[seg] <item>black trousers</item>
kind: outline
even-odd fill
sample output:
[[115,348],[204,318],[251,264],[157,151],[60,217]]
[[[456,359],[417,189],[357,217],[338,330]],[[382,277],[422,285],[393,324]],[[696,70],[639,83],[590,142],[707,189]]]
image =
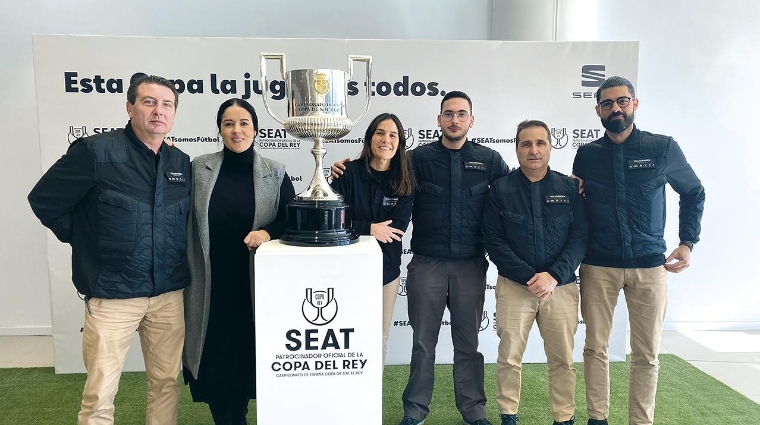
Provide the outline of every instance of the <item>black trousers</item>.
[[215,425],[247,425],[246,416],[248,412],[248,399],[243,400],[217,400],[209,403],[209,407]]

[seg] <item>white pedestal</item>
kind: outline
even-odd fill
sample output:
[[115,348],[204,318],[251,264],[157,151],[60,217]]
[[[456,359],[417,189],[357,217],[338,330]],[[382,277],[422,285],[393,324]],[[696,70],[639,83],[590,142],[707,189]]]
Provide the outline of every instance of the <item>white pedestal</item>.
[[261,245],[255,256],[255,296],[257,392],[257,424],[262,425],[303,422],[311,425],[368,424],[382,424],[382,253],[374,238],[362,236],[357,244],[339,247],[294,247],[274,241]]

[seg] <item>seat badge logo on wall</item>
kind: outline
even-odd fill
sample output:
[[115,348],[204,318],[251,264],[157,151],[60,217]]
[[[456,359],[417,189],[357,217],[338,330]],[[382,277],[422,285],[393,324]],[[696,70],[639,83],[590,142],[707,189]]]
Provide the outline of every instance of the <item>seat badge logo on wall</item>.
[[479,327],[479,331],[484,331],[489,328],[490,322],[488,315],[488,312],[484,310],[482,316],[481,321]]
[[567,128],[551,128],[551,146],[557,149],[560,149],[566,146],[568,142]]
[[400,283],[399,288],[397,294],[400,296],[406,296],[407,294],[407,286],[406,288],[407,278],[405,277],[400,277]]
[[305,298],[302,304],[302,313],[305,319],[310,323],[317,326],[322,326],[328,324],[334,320],[337,315],[338,309],[337,301],[334,296],[334,288],[328,288],[327,291],[315,291],[311,288],[307,288]]
[[411,149],[414,145],[415,140],[412,128],[406,128],[405,131],[406,140],[405,147],[407,149]]
[[83,137],[89,137],[89,134],[87,133],[86,126],[74,127],[76,126],[69,126],[68,141],[70,144],[76,140]]
[[327,79],[327,75],[322,73],[317,73],[314,87],[316,92],[321,95],[323,95],[329,91],[330,87],[329,82]]

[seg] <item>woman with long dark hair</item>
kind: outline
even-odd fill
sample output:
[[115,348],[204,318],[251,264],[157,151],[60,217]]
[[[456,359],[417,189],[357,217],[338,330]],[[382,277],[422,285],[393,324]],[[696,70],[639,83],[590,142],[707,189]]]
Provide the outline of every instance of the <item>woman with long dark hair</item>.
[[401,239],[408,226],[411,214],[415,187],[411,166],[405,143],[406,139],[403,126],[395,114],[384,113],[377,116],[366,130],[363,147],[358,159],[345,164],[346,168],[341,177],[332,181],[331,186],[342,195],[347,204],[351,206],[352,228],[361,235],[373,235],[378,242],[383,252],[383,360],[384,363],[392,314],[400,282],[400,270],[402,247]]

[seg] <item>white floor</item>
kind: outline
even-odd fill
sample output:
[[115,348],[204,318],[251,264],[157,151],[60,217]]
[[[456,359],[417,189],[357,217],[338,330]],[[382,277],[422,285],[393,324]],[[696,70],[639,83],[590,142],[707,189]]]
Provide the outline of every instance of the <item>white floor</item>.
[[[675,354],[701,370],[709,374],[760,405],[760,340],[760,331],[664,331],[662,342],[662,352]],[[0,368],[29,367],[52,367],[54,362],[52,336],[0,336]]]
[[760,357],[760,331],[664,331],[661,343],[662,352],[674,354],[706,373],[721,381],[727,385],[760,405]]

